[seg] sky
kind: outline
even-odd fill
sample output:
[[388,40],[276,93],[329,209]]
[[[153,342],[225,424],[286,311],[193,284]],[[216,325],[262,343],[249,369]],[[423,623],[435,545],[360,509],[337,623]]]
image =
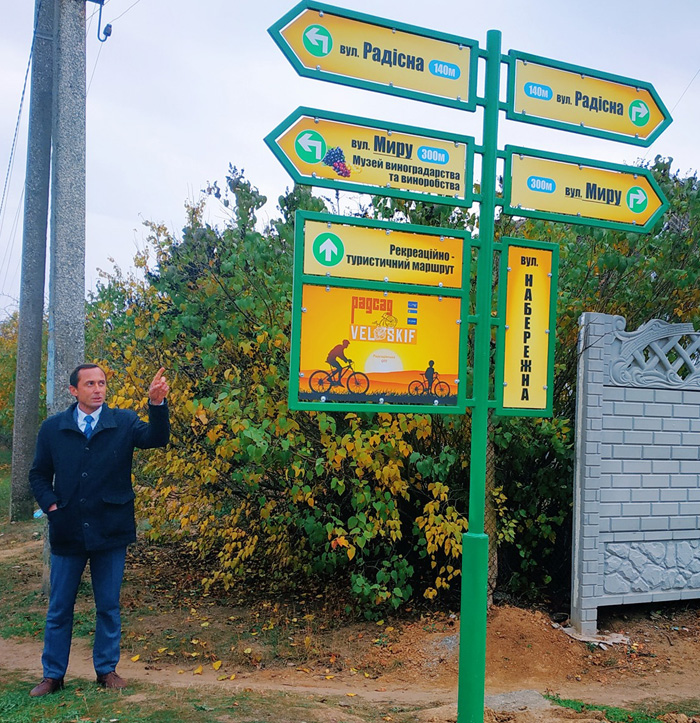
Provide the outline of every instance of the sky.
[[[188,0],[105,0],[102,23],[113,23],[112,36],[103,44],[97,39],[97,4],[87,1],[87,152],[86,289],[95,289],[100,270],[111,271],[115,262],[124,272],[131,268],[134,254],[145,247],[146,220],[165,224],[178,236],[185,222],[184,203],[197,200],[209,182],[223,184],[230,163],[245,171],[246,176],[269,200],[259,215],[261,225],[278,216],[277,199],[293,182],[262,139],[299,106],[474,136],[481,143],[482,111],[468,112],[298,76],[266,30],[296,4],[285,0]],[[618,2],[607,0],[567,3],[554,0],[495,0],[457,3],[452,0],[339,0],[333,5],[475,40],[484,48],[488,29],[501,30],[503,55],[512,49],[652,83],[674,119],[670,127],[648,148],[510,121],[500,114],[499,147],[509,144],[629,165],[659,155],[673,158],[673,169],[685,174],[700,169],[700,43],[700,2],[692,0]],[[0,317],[18,308],[27,127],[29,97],[25,97],[12,164],[11,153],[33,32],[33,1],[0,0],[0,183],[7,189],[0,215]],[[219,226],[225,222],[225,211],[219,204],[208,204],[208,222]]]

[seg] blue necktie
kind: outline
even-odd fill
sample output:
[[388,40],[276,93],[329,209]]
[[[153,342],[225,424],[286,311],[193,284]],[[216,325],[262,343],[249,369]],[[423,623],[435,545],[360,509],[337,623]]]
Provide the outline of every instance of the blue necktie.
[[93,431],[94,431],[92,425],[93,421],[94,421],[91,415],[85,415],[85,426],[84,433],[88,441],[92,435]]

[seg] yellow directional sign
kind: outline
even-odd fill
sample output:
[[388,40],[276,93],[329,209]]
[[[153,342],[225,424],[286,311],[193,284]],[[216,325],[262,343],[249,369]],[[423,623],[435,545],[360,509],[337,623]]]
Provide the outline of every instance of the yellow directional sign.
[[659,187],[647,169],[616,165],[518,148],[507,147],[506,212],[515,215],[531,216],[641,231],[648,230],[668,206]]
[[272,37],[299,73],[311,77],[470,110],[474,109],[476,62],[475,41],[325,5],[307,0],[296,6],[270,29]]
[[312,275],[451,288],[460,288],[462,284],[462,271],[464,239],[459,237],[401,231],[391,228],[359,226],[348,223],[334,223],[306,219],[304,226],[304,273]]
[[509,79],[508,117],[514,119],[646,146],[650,145],[671,121],[670,115],[653,87],[648,83],[511,51],[512,64]]
[[297,182],[365,193],[375,193],[424,199],[427,194],[436,202],[464,206],[471,205],[471,138],[395,125],[382,125],[377,121],[301,108],[264,139]]
[[553,377],[553,313],[552,296],[556,297],[556,286],[553,282],[555,248],[509,245],[507,251],[505,321],[503,336],[502,407],[511,410],[543,410],[547,408],[551,393],[549,388]]

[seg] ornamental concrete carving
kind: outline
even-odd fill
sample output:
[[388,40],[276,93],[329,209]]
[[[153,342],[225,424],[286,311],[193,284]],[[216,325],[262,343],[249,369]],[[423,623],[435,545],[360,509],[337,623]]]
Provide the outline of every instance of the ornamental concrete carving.
[[658,385],[674,388],[700,388],[700,332],[695,332],[693,324],[671,324],[661,320],[651,320],[632,333],[624,331],[626,320],[620,316],[614,318],[614,340],[611,346],[610,378],[612,383],[621,386],[648,387]]
[[646,593],[655,591],[664,592],[675,590],[683,590],[690,587],[700,589],[700,540],[667,543],[655,542],[648,543],[610,544],[605,546],[604,573],[604,590],[606,594],[617,595],[635,592]]

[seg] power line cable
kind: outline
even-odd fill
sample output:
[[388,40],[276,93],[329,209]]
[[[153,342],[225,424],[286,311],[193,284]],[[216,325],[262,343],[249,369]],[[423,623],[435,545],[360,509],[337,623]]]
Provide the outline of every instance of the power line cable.
[[[11,180],[14,165],[17,140],[18,137],[27,85],[33,54],[37,31],[39,14],[43,0],[40,0],[36,9],[35,20],[29,56],[24,78],[23,87],[20,100],[16,125],[15,128],[2,195],[0,199],[0,236],[2,233],[6,212],[6,201],[8,188]],[[5,274],[6,279],[9,268],[9,259],[14,247],[14,235],[12,242],[7,248],[3,261],[3,266],[7,258],[7,268]],[[21,194],[24,195],[24,189]]]
[[[13,252],[18,230],[20,226],[20,213],[23,206],[23,202],[25,193],[25,188],[23,187],[18,204],[13,223],[11,232],[11,243],[6,249],[6,253],[1,266],[5,266],[5,274],[1,288],[5,290],[11,263],[12,253]],[[16,278],[21,262],[21,256],[15,264],[15,270],[12,278]]]
[[[699,67],[692,79],[689,82],[684,90],[681,94],[676,102],[671,109],[669,113],[672,115],[676,108],[677,108],[688,91],[700,74],[700,69]],[[642,160],[646,159],[647,156],[652,148],[648,148],[642,157]]]
[[[102,50],[103,44],[100,44],[100,46],[96,60],[87,86],[86,95],[89,91],[92,83],[100,56]],[[137,0],[119,15],[111,21],[113,23],[121,18],[125,15],[142,0]],[[96,10],[90,15],[88,19],[91,20],[98,11]],[[105,0],[104,5],[107,5],[111,0]]]
[[699,68],[681,95],[676,103],[673,107],[670,112],[672,113],[680,103],[683,98],[695,80],[700,74],[700,68]]
[[125,10],[118,16],[111,21],[113,23],[122,17],[131,10],[134,6],[138,4],[142,0],[136,0],[134,3]]
[[89,81],[87,86],[86,93],[86,97],[89,93],[90,89],[100,57],[103,46],[104,48],[104,43],[100,43],[100,46],[98,52]]
[[[99,13],[100,8],[99,7],[93,11],[87,18],[88,21],[91,21],[94,16]],[[111,0],[105,0],[103,4],[103,7],[108,4]]]
[[24,81],[20,101],[13,139],[11,146],[10,155],[4,185],[2,196],[0,200],[0,233],[2,229],[2,220],[5,210],[5,200],[13,166],[17,140],[22,114],[23,107],[33,52],[36,33],[36,24],[35,26],[27,66],[25,72]]

